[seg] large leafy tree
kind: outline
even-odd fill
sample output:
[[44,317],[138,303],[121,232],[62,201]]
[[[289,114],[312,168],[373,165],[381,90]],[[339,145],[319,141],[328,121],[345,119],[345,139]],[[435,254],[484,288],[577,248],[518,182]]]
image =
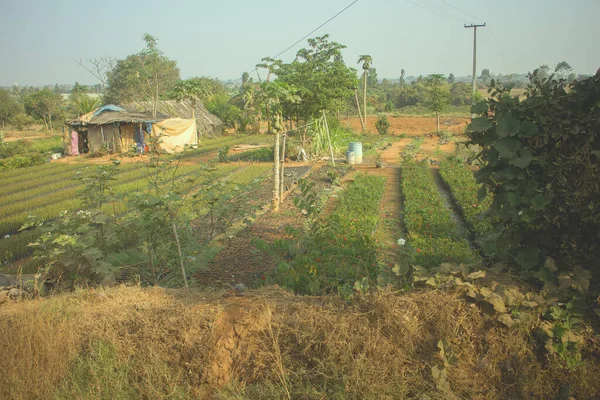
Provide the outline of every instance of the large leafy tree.
[[195,111],[196,105],[199,99],[208,97],[212,95],[212,92],[210,87],[206,81],[199,78],[192,78],[185,80],[181,80],[176,83],[171,93],[172,98],[178,101],[189,101],[192,105],[192,118],[195,118]]
[[25,111],[31,116],[43,122],[47,132],[53,134],[53,119],[57,121],[63,112],[63,107],[61,95],[47,88],[33,93],[25,97]]
[[159,99],[164,96],[173,89],[180,78],[180,72],[176,61],[169,60],[157,46],[157,38],[149,34],[142,36],[147,46],[139,53],[131,55],[123,60],[119,60],[116,65],[108,74],[108,82],[109,86],[105,98],[106,103],[123,103],[138,100],[149,100],[153,103],[152,112],[156,116],[156,107]]
[[439,74],[433,74],[425,77],[425,95],[424,102],[427,107],[436,114],[436,133],[439,133],[439,113],[443,111],[448,106],[450,99],[450,92],[449,85],[443,75]]
[[5,124],[11,120],[15,116],[21,112],[22,107],[15,97],[11,93],[4,89],[0,89],[0,123],[4,129]]
[[562,79],[566,79],[569,74],[571,73],[572,69],[572,67],[566,61],[562,61],[557,64],[555,68],[555,72],[561,80]]
[[324,36],[308,39],[309,46],[298,51],[295,60],[288,64],[282,64],[276,73],[279,80],[297,88],[302,101],[292,108],[297,121],[307,121],[313,118],[319,118],[323,110],[330,111],[339,110],[345,102],[351,99],[354,91],[358,85],[356,70],[347,67],[343,60],[341,51],[345,46],[329,40],[329,34]]

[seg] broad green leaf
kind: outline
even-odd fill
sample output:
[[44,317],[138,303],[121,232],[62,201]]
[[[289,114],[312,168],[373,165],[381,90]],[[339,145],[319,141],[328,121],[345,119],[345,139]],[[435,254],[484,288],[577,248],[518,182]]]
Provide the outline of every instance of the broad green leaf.
[[469,132],[484,132],[488,130],[493,127],[493,125],[491,121],[486,117],[477,117],[479,118],[474,118],[471,122],[467,127],[466,131]]
[[513,165],[522,169],[523,169],[530,165],[534,158],[532,155],[526,155],[524,156],[520,156],[512,158],[509,160],[509,164]]
[[538,127],[535,123],[528,121],[526,121],[521,124],[520,130],[524,135],[529,137],[537,135],[538,131]]
[[550,199],[546,196],[542,194],[537,194],[532,198],[531,203],[533,210],[538,211],[542,210],[544,209],[546,205],[550,203]]
[[499,153],[500,157],[507,158],[512,158],[516,156],[519,149],[521,149],[521,142],[519,139],[510,137],[511,138],[503,138],[497,141],[493,146]]
[[478,114],[480,115],[486,113],[488,110],[488,106],[487,102],[483,101],[481,101],[471,107],[471,113],[474,114]]
[[538,248],[521,248],[518,252],[515,258],[516,263],[525,269],[531,269],[535,267],[539,262],[540,255]]
[[501,137],[514,136],[519,132],[520,128],[520,121],[511,114],[508,114],[499,120],[496,130],[497,134]]

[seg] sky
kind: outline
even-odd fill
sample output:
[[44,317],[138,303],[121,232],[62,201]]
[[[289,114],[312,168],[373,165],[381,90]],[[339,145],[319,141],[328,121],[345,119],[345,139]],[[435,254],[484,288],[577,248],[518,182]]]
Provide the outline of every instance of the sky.
[[[251,71],[262,58],[279,53],[350,4],[354,0],[252,0],[171,0],[167,1],[109,0],[90,2],[67,0],[0,0],[0,86],[63,84],[94,84],[98,81],[73,60],[108,56],[119,60],[144,48],[142,35],[147,32],[158,38],[158,46],[169,58],[178,62],[182,77],[207,76],[223,79],[236,79],[245,71]],[[477,65],[478,75],[484,67],[495,73],[525,73],[544,63],[553,66],[565,59],[577,73],[593,74],[600,66],[599,25],[600,0],[495,0],[360,0],[311,36],[330,34],[330,39],[346,46],[343,58],[349,66],[361,68],[355,63],[361,54],[371,54],[379,78],[397,79],[404,68],[407,76],[436,73],[466,76],[472,72],[473,29],[464,29],[464,24],[485,22],[488,26],[478,29]],[[297,51],[307,45],[305,40],[280,57],[285,62],[292,61]]]

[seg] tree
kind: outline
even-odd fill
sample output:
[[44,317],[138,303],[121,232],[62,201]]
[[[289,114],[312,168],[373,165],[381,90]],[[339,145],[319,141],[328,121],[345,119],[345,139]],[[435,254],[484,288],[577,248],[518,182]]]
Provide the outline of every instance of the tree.
[[372,61],[372,57],[369,55],[361,55],[356,63],[362,63],[363,75],[363,115],[365,126],[367,119],[367,103],[366,99],[367,87],[367,78],[368,72],[371,67]]
[[199,78],[193,78],[186,80],[179,80],[175,85],[171,93],[172,98],[178,101],[190,101],[192,108],[192,118],[195,118],[195,110],[197,102],[200,98],[210,96],[212,93],[206,81]]
[[104,57],[93,59],[88,59],[84,60],[80,58],[79,60],[75,60],[75,63],[82,67],[87,71],[93,76],[100,81],[101,88],[101,92],[104,93],[106,85],[108,82],[108,75],[111,70],[115,67],[116,60],[110,57]]
[[328,40],[329,34],[324,36],[308,39],[309,47],[299,50],[294,61],[288,64],[282,64],[277,73],[279,80],[297,88],[302,101],[290,108],[290,116],[295,117],[296,121],[302,120],[307,121],[313,118],[320,118],[323,110],[330,111],[338,110],[351,98],[358,85],[358,81],[356,77],[356,70],[347,67],[343,60],[341,51],[345,46]]
[[572,67],[565,61],[560,61],[556,66],[554,71],[558,76],[561,79],[565,79],[572,70]]
[[0,121],[3,129],[5,125],[8,122],[14,117],[21,112],[21,105],[11,93],[4,89],[0,89]]
[[131,55],[123,60],[119,60],[114,67],[108,74],[108,80],[109,86],[105,98],[108,103],[123,103],[143,99],[152,101],[152,113],[156,116],[156,107],[159,99],[173,89],[180,77],[180,72],[176,62],[168,59],[157,46],[157,38],[145,33],[142,38],[146,43],[146,47],[140,53]]
[[544,64],[534,71],[534,73],[535,75],[537,70],[537,75],[540,79],[544,79],[549,77],[550,71],[550,69],[548,65]]
[[483,69],[481,74],[480,78],[483,84],[486,85],[490,82],[491,78],[490,70],[488,69]]
[[71,102],[73,106],[80,116],[88,113],[94,110],[100,106],[102,101],[97,97],[92,97],[86,94],[77,94],[71,97]]
[[283,63],[279,60],[276,60],[270,57],[266,57],[261,59],[262,62],[256,65],[256,68],[263,68],[267,70],[267,73],[266,82],[270,82],[271,76],[276,73],[276,72],[280,67]]
[[37,92],[28,95],[25,100],[25,109],[28,114],[35,118],[43,121],[47,132],[53,134],[53,117],[59,115],[62,111],[62,98],[60,94],[46,88]]
[[401,69],[401,74],[399,80],[399,85],[402,89],[404,87],[406,83],[405,78],[405,70],[403,69]]
[[378,78],[376,68],[371,68],[368,73],[368,77],[367,79],[368,83],[370,86],[374,86],[378,84]]
[[449,85],[443,75],[439,74],[433,74],[425,77],[425,104],[430,110],[435,112],[437,124],[436,125],[436,133],[439,133],[439,113],[445,109],[449,103],[450,97]]
[[447,82],[450,84],[454,84],[455,82],[455,77],[453,73],[450,73],[447,79]]

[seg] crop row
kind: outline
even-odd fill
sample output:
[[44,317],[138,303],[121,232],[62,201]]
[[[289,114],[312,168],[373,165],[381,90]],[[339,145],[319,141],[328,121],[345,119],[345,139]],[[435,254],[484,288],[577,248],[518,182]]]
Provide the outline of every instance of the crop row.
[[[0,235],[10,234],[14,233],[27,221],[28,215],[32,214],[43,220],[54,218],[62,211],[71,211],[81,207],[77,192],[84,186],[80,185],[75,187],[57,192],[47,196],[37,198],[7,207],[4,207],[0,212]],[[133,191],[137,190],[147,185],[147,179],[145,176],[145,171],[140,169],[134,169],[117,176],[117,180],[114,189],[117,193]],[[198,167],[185,165],[180,167],[177,172],[177,175],[184,175],[190,173]]]
[[[372,233],[377,227],[379,215],[379,204],[385,190],[386,179],[378,176],[358,174],[353,181],[338,197],[338,203],[333,213],[327,218],[325,227],[316,230],[312,228],[308,241],[304,245],[307,251],[295,256],[295,270],[302,273],[302,278],[291,283],[292,287],[299,292],[314,294],[328,292],[332,290],[347,294],[351,292],[356,283],[364,280],[375,281],[379,272],[377,260],[377,246]],[[303,205],[310,207],[310,203]]]
[[263,143],[270,141],[271,137],[264,135],[237,135],[229,137],[224,137],[216,139],[205,139],[197,149],[186,151],[181,158],[186,159],[193,158],[218,149],[225,146],[230,146],[243,143]]
[[44,164],[28,167],[24,169],[18,169],[4,172],[0,172],[0,185],[2,186],[11,185],[15,183],[22,182],[29,180],[54,175],[57,171],[76,170],[80,166],[60,163],[50,163],[48,164]]
[[[73,178],[77,177],[77,172],[81,171],[82,174],[87,174],[94,166],[70,165],[58,170],[53,170],[51,174],[45,175],[34,175],[26,179],[21,179],[17,182],[7,184],[6,187],[10,189],[0,197],[0,202],[5,203],[4,198],[8,196],[14,196],[23,191],[23,198],[29,198],[33,197],[30,191],[33,190],[38,191],[44,188],[48,191],[52,191],[64,187],[68,183],[75,185],[76,183]],[[132,170],[135,166],[132,164],[120,166],[115,175],[116,176]]]
[[[83,183],[76,183],[61,190],[52,190],[52,187],[46,188],[47,196],[30,198],[28,197],[22,197],[20,198],[10,205],[2,207],[0,210],[0,222],[8,217],[26,212],[31,213],[39,208],[61,202],[65,199],[77,197],[78,191],[83,187]],[[141,178],[143,176],[141,171],[137,170],[131,170],[115,177],[120,182],[125,182]],[[2,233],[1,228],[0,233]]]
[[426,267],[435,267],[444,262],[466,262],[472,260],[474,255],[465,239],[461,236],[449,210],[444,203],[442,199],[428,165],[424,162],[407,161],[403,163],[401,188],[404,200],[404,220],[408,235],[408,243],[416,250],[414,262],[418,265]]
[[469,226],[470,230],[478,237],[483,237],[489,234],[492,229],[492,225],[489,219],[484,219],[480,218],[480,214],[488,209],[492,202],[492,196],[487,196],[479,203],[477,193],[481,186],[477,182],[472,172],[465,164],[456,162],[455,160],[448,159],[440,162],[440,174],[445,183],[447,184],[454,199],[460,208],[463,216]]
[[[9,261],[13,261],[30,255],[33,251],[26,246],[33,241],[40,235],[38,229],[33,229],[10,235],[5,238],[0,238],[0,263]],[[81,207],[81,201],[76,198],[55,204],[36,210],[36,217],[44,220],[54,218],[62,211],[73,211]],[[129,193],[142,190],[148,186],[149,182],[145,176],[140,178],[114,186],[115,193]],[[127,212],[127,205],[125,200],[120,200],[103,205],[103,210],[107,213],[119,215]],[[18,215],[21,218],[9,218],[5,220],[0,220],[0,229],[3,229],[6,220],[8,225],[11,223],[12,232],[16,232],[27,220],[27,216]],[[226,175],[240,167],[231,165],[217,167],[217,177]],[[197,169],[197,167],[185,165],[178,168],[177,173],[177,177],[183,177]],[[141,174],[144,171],[136,171]],[[4,232],[2,236],[7,235]]]

